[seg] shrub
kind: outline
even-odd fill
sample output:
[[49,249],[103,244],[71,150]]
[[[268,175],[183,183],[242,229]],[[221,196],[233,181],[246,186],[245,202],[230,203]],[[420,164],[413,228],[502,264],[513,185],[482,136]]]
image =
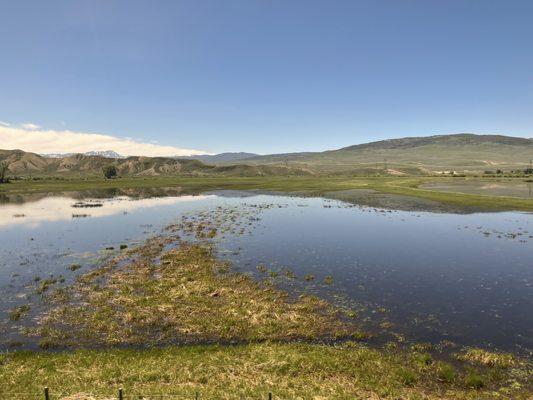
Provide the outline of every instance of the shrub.
[[3,161],[4,162],[0,162],[0,183],[7,183],[8,181],[8,179],[6,177],[6,173],[8,169],[8,165],[7,162]]
[[116,177],[117,175],[117,170],[115,166],[113,165],[108,165],[104,167],[103,168],[103,174],[106,179],[110,179]]

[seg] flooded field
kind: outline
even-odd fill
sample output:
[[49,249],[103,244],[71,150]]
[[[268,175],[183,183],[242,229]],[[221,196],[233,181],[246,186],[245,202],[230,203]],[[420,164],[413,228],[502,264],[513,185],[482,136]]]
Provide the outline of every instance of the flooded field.
[[431,183],[420,186],[422,188],[450,192],[455,192],[459,193],[483,195],[498,196],[505,196],[523,198],[533,198],[533,181],[514,179],[510,180],[488,179],[481,180],[458,180],[454,179],[449,182],[443,183]]
[[525,354],[533,348],[533,320],[530,315],[533,304],[533,215],[518,212],[462,214],[399,211],[373,208],[320,198],[306,198],[235,191],[224,191],[187,194],[175,189],[155,191],[101,192],[5,197],[0,201],[0,330],[2,346],[7,347],[17,342],[31,343],[31,338],[23,338],[20,330],[32,324],[40,309],[42,294],[49,289],[69,284],[76,277],[88,272],[106,260],[154,236],[168,234],[167,226],[179,226],[179,235],[186,240],[197,240],[192,222],[205,223],[216,221],[221,234],[213,238],[218,256],[232,262],[232,268],[261,280],[271,281],[295,296],[301,293],[315,294],[351,311],[363,326],[373,332],[402,340],[438,343],[442,341],[508,350]]

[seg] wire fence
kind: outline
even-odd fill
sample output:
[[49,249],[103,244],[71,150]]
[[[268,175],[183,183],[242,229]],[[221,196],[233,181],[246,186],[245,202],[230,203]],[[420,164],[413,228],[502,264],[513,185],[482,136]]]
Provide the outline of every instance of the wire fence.
[[[188,395],[173,393],[141,393],[127,392],[121,388],[116,391],[114,395],[101,396],[95,397],[89,394],[76,394],[54,393],[50,388],[46,387],[40,392],[25,392],[21,391],[13,392],[4,392],[0,390],[0,400],[59,400],[63,399],[74,400],[90,400],[94,399],[117,400],[175,400],[179,399],[190,400],[201,400],[212,399],[202,395],[200,391],[196,391]],[[273,400],[274,396],[270,391],[263,396],[257,397],[252,397],[256,400]],[[242,400],[251,399],[251,397],[235,396],[235,400]],[[280,400],[278,397],[276,400]]]

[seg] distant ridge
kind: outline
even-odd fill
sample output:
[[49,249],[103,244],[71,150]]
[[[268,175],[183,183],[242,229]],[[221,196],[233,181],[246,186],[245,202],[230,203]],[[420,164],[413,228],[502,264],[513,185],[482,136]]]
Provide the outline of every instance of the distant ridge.
[[515,137],[500,135],[480,135],[464,133],[459,134],[441,135],[436,135],[424,137],[409,137],[394,139],[389,139],[350,146],[339,149],[342,150],[354,150],[372,148],[389,149],[415,147],[430,145],[446,144],[451,145],[471,145],[490,144],[519,145],[531,146],[533,143],[533,139]]
[[505,170],[524,169],[533,157],[533,139],[498,135],[479,135],[467,133],[437,135],[422,137],[412,137],[384,140],[350,146],[339,149],[319,152],[276,154],[253,157],[240,162],[255,165],[283,165],[310,169],[318,173],[338,173],[364,175],[383,174],[403,175],[408,174],[436,174],[452,172],[476,173],[498,169]]
[[[196,159],[208,163],[213,164],[238,161],[256,157],[259,155],[254,153],[238,152],[226,152],[212,155],[205,154],[201,155],[195,155],[187,157],[188,158]],[[175,157],[178,158],[184,158],[182,157]]]

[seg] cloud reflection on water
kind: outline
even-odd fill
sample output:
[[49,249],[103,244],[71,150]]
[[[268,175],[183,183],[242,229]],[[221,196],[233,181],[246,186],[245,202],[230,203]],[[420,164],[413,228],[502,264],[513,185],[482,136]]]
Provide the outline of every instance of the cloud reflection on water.
[[[214,195],[183,195],[185,196],[167,197],[155,197],[151,198],[135,199],[125,196],[116,197],[111,199],[85,199],[81,202],[73,198],[61,196],[59,197],[46,197],[34,202],[19,204],[5,204],[0,206],[0,227],[11,227],[17,225],[22,225],[32,227],[36,227],[45,222],[51,222],[71,220],[77,215],[85,215],[89,218],[101,218],[123,213],[130,213],[142,209],[173,205],[182,202],[188,202],[204,200],[215,197]],[[72,207],[78,203],[88,204],[90,205],[101,204],[101,206],[91,207]]]

